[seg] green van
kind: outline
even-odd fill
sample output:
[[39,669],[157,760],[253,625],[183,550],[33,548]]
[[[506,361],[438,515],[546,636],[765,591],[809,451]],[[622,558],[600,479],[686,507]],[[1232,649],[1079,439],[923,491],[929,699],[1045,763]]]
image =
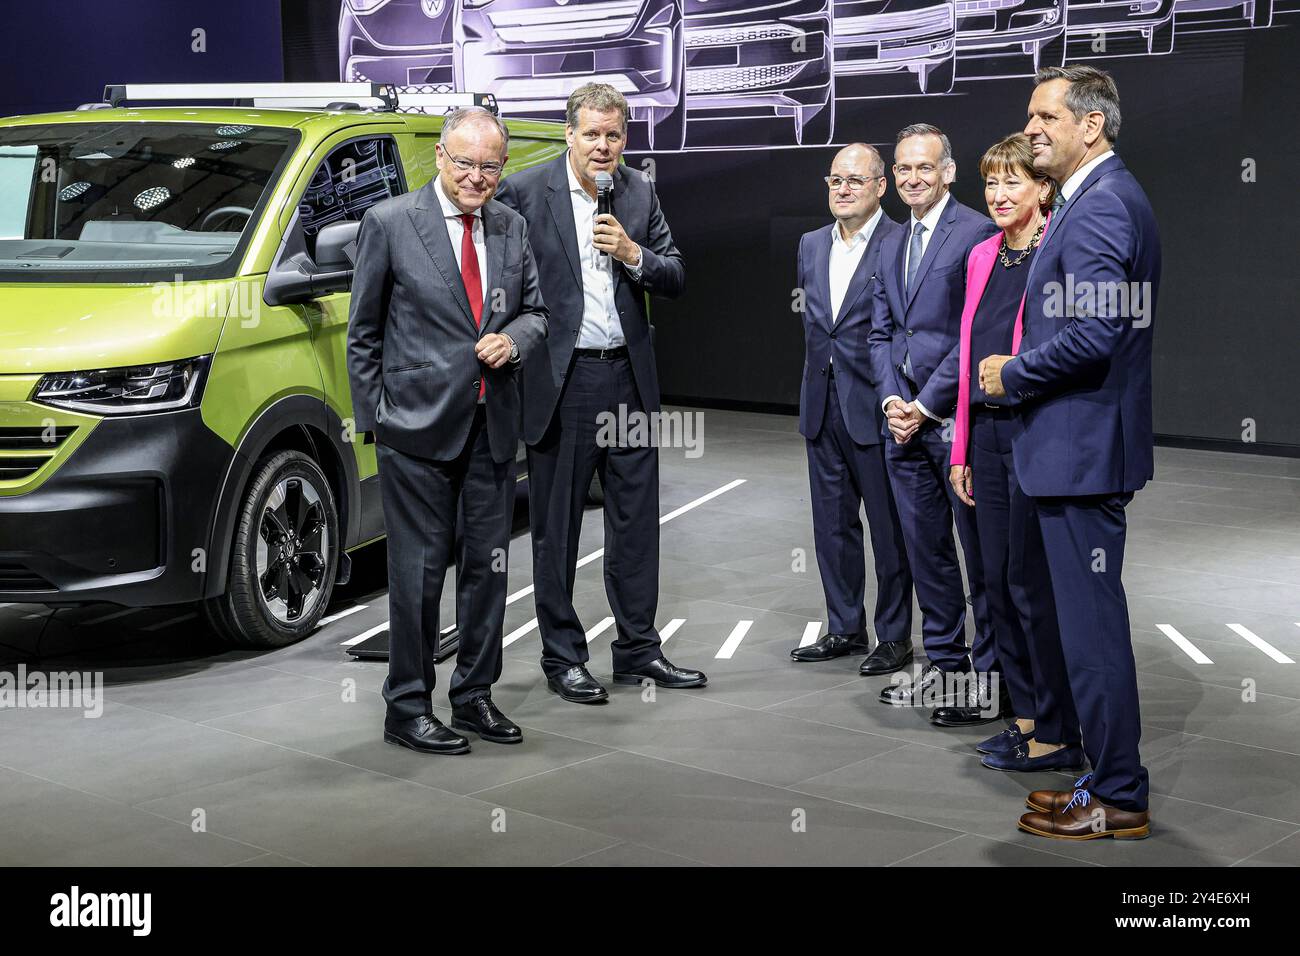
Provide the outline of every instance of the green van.
[[[435,174],[434,148],[443,118],[414,110],[491,102],[489,96],[398,95],[392,87],[367,84],[219,84],[107,88],[104,102],[69,112],[0,119],[0,601],[66,606],[100,601],[136,607],[198,602],[214,630],[241,647],[279,647],[309,634],[351,569],[347,553],[384,535],[374,450],[354,434],[345,355],[352,253],[360,216],[371,204],[422,185]],[[510,171],[549,160],[565,150],[562,124],[511,120]]]

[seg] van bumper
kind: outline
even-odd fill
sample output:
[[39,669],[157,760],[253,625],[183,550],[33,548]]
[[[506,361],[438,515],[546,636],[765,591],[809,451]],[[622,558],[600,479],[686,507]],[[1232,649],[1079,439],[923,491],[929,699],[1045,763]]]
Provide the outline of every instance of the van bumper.
[[59,468],[31,492],[0,496],[0,602],[67,604],[105,602],[134,607],[194,602],[205,596],[209,539],[221,487],[235,451],[204,424],[199,408],[161,414],[102,419]]

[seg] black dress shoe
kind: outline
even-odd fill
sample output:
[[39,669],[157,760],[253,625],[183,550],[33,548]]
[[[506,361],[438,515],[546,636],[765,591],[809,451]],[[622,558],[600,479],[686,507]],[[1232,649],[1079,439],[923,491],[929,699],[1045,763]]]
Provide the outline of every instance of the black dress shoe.
[[593,678],[584,666],[579,665],[570,668],[566,671],[547,680],[548,689],[567,701],[588,704],[607,702],[608,694],[606,688]]
[[971,676],[959,699],[951,705],[936,707],[931,716],[931,723],[946,727],[959,727],[976,726],[1000,720],[1005,720],[1011,711],[1009,694],[1000,691],[996,708],[989,698],[991,694],[987,680]]
[[866,654],[869,650],[869,642],[865,633],[851,634],[840,634],[830,633],[809,645],[791,650],[790,655],[793,660],[801,662],[818,662],[856,654]]
[[634,670],[614,673],[613,678],[616,683],[625,684],[639,684],[646,679],[651,679],[657,686],[678,689],[704,687],[707,683],[707,676],[701,671],[677,667],[661,657],[655,661]]
[[881,690],[879,698],[882,702],[895,706],[920,706],[933,707],[937,704],[946,705],[957,702],[950,696],[950,691],[945,680],[945,673],[932,663],[927,663],[918,676],[909,684],[890,684]]
[[506,744],[516,744],[522,742],[522,732],[520,728],[501,713],[489,696],[484,695],[474,699],[467,703],[453,708],[451,726],[457,730],[474,732],[483,740]]
[[385,719],[384,730],[384,741],[423,753],[436,754],[462,754],[470,751],[469,741],[444,725],[433,715],[422,715],[408,720]]
[[914,653],[911,642],[907,640],[881,641],[859,667],[859,674],[865,676],[876,676],[892,673],[902,669],[913,661]]

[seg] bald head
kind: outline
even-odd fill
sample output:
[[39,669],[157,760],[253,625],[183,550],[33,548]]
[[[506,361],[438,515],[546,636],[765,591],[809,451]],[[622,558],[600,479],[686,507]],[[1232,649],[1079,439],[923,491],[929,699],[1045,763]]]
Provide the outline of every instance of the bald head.
[[868,177],[883,177],[885,173],[884,163],[876,148],[868,144],[862,143],[851,143],[842,148],[836,155],[832,162],[832,171],[840,164],[847,164],[857,168],[866,167]]
[[853,143],[842,148],[834,157],[829,173],[829,209],[840,224],[844,238],[849,238],[863,227],[876,213],[886,187],[884,164],[877,150],[869,144]]

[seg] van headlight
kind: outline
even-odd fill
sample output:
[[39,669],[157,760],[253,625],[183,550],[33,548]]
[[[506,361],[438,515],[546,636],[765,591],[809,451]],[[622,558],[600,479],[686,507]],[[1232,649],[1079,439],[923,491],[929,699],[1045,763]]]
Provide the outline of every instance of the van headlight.
[[160,412],[195,407],[199,404],[211,355],[158,364],[46,374],[39,383],[33,401],[68,410],[108,415],[127,415]]

